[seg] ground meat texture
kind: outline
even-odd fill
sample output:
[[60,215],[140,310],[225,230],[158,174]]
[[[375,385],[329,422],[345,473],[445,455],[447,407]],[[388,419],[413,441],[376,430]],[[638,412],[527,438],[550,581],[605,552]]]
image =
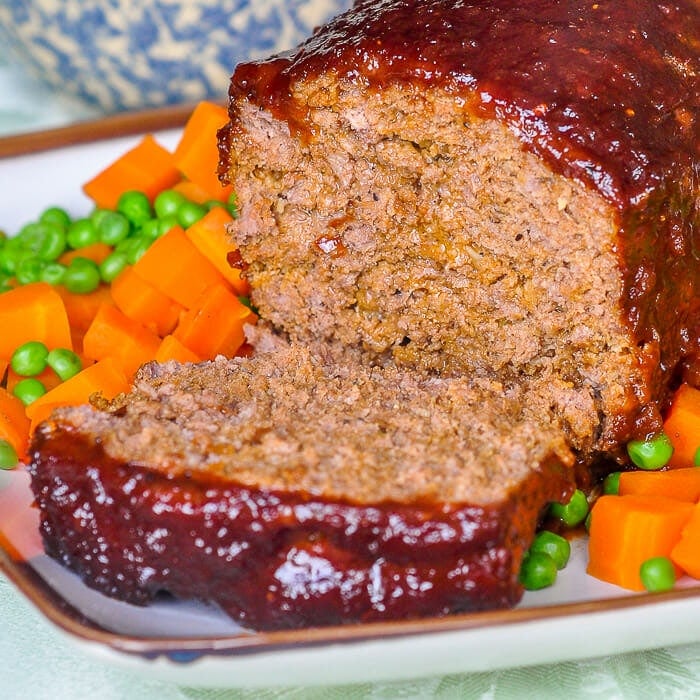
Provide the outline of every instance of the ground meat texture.
[[[98,411],[88,407],[62,409],[38,429],[32,473],[47,551],[80,573],[92,587],[130,602],[145,603],[160,591],[212,601],[241,623],[262,629],[427,615],[513,605],[523,592],[518,581],[519,563],[547,502],[566,499],[574,487],[572,457],[556,427],[544,428],[531,416],[527,399],[517,387],[424,377],[399,369],[320,364],[303,346],[275,344],[275,350],[244,360],[220,360],[195,366],[146,365],[132,394]],[[485,403],[498,407],[500,419],[482,414]]]

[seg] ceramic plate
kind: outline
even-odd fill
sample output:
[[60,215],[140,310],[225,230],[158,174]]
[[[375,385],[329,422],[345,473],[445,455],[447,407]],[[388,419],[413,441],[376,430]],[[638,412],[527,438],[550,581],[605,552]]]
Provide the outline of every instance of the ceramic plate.
[[[574,540],[572,560],[551,589],[527,594],[514,610],[458,615],[447,618],[255,634],[239,627],[214,608],[190,602],[161,600],[145,609],[114,601],[84,586],[79,579],[43,554],[26,471],[0,472],[0,567],[22,592],[65,636],[66,642],[81,646],[84,652],[150,677],[199,686],[242,687],[386,681],[577,659],[648,648],[700,641],[700,585],[684,579],[675,591],[663,594],[631,594],[585,575],[586,538]],[[49,205],[62,205],[75,216],[88,213],[91,205],[81,192],[81,184],[137,140],[139,129],[151,130],[183,121],[185,113],[160,113],[73,127],[26,137],[0,140],[0,186],[4,194],[0,227],[11,234]],[[173,147],[180,131],[171,128],[155,135],[164,146]]]

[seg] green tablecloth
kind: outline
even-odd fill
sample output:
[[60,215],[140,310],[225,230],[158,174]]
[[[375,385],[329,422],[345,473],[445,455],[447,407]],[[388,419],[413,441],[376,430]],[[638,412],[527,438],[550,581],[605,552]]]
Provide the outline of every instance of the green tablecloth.
[[[372,684],[317,688],[293,688],[261,690],[207,690],[181,687],[132,676],[117,668],[100,664],[78,652],[0,575],[0,700],[56,700],[97,697],[101,700],[167,698],[205,700],[244,698],[458,698],[506,699],[511,698],[663,698],[700,698],[700,644],[621,655],[612,657],[526,668],[419,679],[411,682]],[[96,111],[65,97],[48,93],[0,55],[0,135],[56,126],[97,115]],[[562,635],[576,635],[576,629],[567,629],[565,620],[562,624]],[[1,190],[9,197],[6,183]]]

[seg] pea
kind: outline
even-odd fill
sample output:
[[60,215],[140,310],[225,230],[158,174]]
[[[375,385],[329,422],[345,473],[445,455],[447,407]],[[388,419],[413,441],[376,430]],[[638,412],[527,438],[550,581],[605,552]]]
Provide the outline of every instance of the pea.
[[630,458],[635,465],[641,469],[648,470],[658,470],[665,466],[671,458],[673,451],[673,447],[668,437],[665,433],[661,433],[651,439],[643,441],[639,440],[630,441],[627,445],[627,451]]
[[61,380],[65,381],[81,371],[82,365],[80,358],[77,354],[70,350],[65,348],[56,348],[47,353],[47,363]]
[[102,220],[104,216],[111,212],[113,210],[101,208],[95,208],[89,217],[95,227],[96,231],[98,229]]
[[14,372],[21,376],[28,377],[35,376],[43,372],[47,365],[47,359],[49,351],[45,344],[39,341],[28,341],[16,349],[11,356],[10,365]]
[[99,239],[108,245],[113,246],[128,237],[131,231],[131,226],[129,220],[122,213],[116,212],[106,212],[100,220],[98,228]]
[[174,190],[166,189],[159,193],[155,198],[153,203],[153,207],[157,217],[162,218],[168,216],[174,216],[182,204],[188,200],[181,194]]
[[46,222],[33,222],[23,227],[17,237],[17,245],[25,251],[42,260],[48,261],[56,259],[66,248],[66,234],[63,225]]
[[676,580],[675,570],[672,562],[668,557],[662,556],[658,556],[647,559],[643,562],[640,568],[640,577],[646,590],[652,592],[658,592],[670,590],[674,587]]
[[71,222],[71,218],[65,209],[57,206],[52,206],[45,209],[41,214],[39,218],[39,221],[47,223],[55,224],[67,229]]
[[155,240],[159,236],[160,230],[160,220],[156,218],[152,218],[143,222],[140,228],[139,234],[151,239],[151,240]]
[[98,231],[93,220],[89,218],[75,220],[67,229],[66,238],[68,246],[73,249],[78,249],[96,243],[99,239]]
[[137,236],[132,239],[132,244],[128,249],[126,253],[127,262],[131,265],[135,264],[143,255],[148,249],[151,246],[152,242],[150,238],[143,236]]
[[0,294],[13,288],[13,276],[0,272]]
[[210,211],[215,208],[220,207],[226,208],[226,204],[219,200],[214,199],[210,199],[204,202],[204,206]]
[[699,467],[700,467],[700,447],[698,447],[694,455],[694,459],[693,462],[694,466]]
[[40,280],[52,285],[57,285],[62,283],[65,275],[66,266],[60,263],[54,261],[46,264],[42,270]]
[[568,503],[564,504],[558,503],[552,503],[549,510],[551,515],[559,519],[566,525],[570,527],[574,527],[584,521],[589,510],[588,502],[585,495],[581,490],[577,489],[572,496]]
[[179,225],[178,218],[174,215],[169,215],[163,217],[159,219],[158,236],[162,236],[169,232],[171,229]]
[[541,552],[530,552],[524,557],[519,574],[519,579],[521,583],[526,590],[537,590],[551,586],[556,581],[557,573],[557,566],[553,558],[548,554]]
[[14,447],[6,440],[0,438],[0,469],[11,469],[17,466],[19,459]]
[[530,553],[541,552],[550,556],[555,562],[557,569],[561,570],[565,567],[569,560],[571,549],[569,541],[563,537],[553,532],[546,530],[542,530],[535,537],[529,551]]
[[603,482],[603,493],[607,495],[615,495],[619,494],[619,490],[620,478],[621,472],[617,471],[611,473],[606,476]]
[[41,280],[43,270],[46,264],[44,261],[29,254],[25,254],[17,263],[15,271],[15,277],[20,285],[30,284]]
[[90,259],[79,257],[75,257],[67,268],[64,275],[63,284],[70,292],[81,294],[92,292],[99,286],[101,280],[99,266]]
[[11,275],[14,275],[16,269],[17,263],[21,256],[21,251],[16,247],[5,245],[0,251],[0,272]]
[[115,251],[105,258],[105,259],[99,266],[100,278],[106,283],[111,283],[123,270],[127,266],[128,262],[126,253]]
[[29,405],[46,393],[46,390],[42,382],[33,377],[20,380],[15,386],[13,390],[13,394],[22,401],[25,406]]
[[188,228],[205,216],[208,210],[205,206],[186,200],[185,200],[177,210],[176,215],[179,224],[184,228]]
[[142,192],[134,190],[125,192],[119,197],[116,209],[119,213],[123,214],[134,227],[138,227],[153,216],[153,212],[148,196]]

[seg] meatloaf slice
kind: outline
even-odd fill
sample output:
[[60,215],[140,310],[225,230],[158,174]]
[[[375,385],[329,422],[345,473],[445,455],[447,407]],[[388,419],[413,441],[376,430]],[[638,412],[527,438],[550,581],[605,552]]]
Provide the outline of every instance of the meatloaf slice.
[[147,364],[140,372],[133,393],[97,410],[87,407],[61,409],[37,430],[31,471],[46,549],[100,591],[131,602],[145,603],[161,591],[212,601],[243,624],[260,629],[412,617],[512,605],[520,599],[519,566],[545,504],[566,499],[574,486],[571,456],[559,430],[535,414],[522,388],[484,379],[426,377],[402,369],[323,363],[303,346],[270,341],[251,359],[224,359],[193,366]]
[[[668,386],[698,349],[700,334],[700,223],[698,214],[700,15],[699,3],[686,0],[671,5],[645,0],[619,0],[615,3],[514,1],[361,0],[294,51],[236,68],[230,90],[230,124],[221,133],[221,169],[238,193],[242,212],[230,231],[247,264],[253,299],[264,317],[307,345],[336,344],[370,362],[392,361],[430,373],[484,377],[528,383],[545,399],[541,409],[557,413],[573,447],[587,460],[599,452],[615,452],[624,441],[658,431]],[[584,402],[593,413],[570,410]]]

